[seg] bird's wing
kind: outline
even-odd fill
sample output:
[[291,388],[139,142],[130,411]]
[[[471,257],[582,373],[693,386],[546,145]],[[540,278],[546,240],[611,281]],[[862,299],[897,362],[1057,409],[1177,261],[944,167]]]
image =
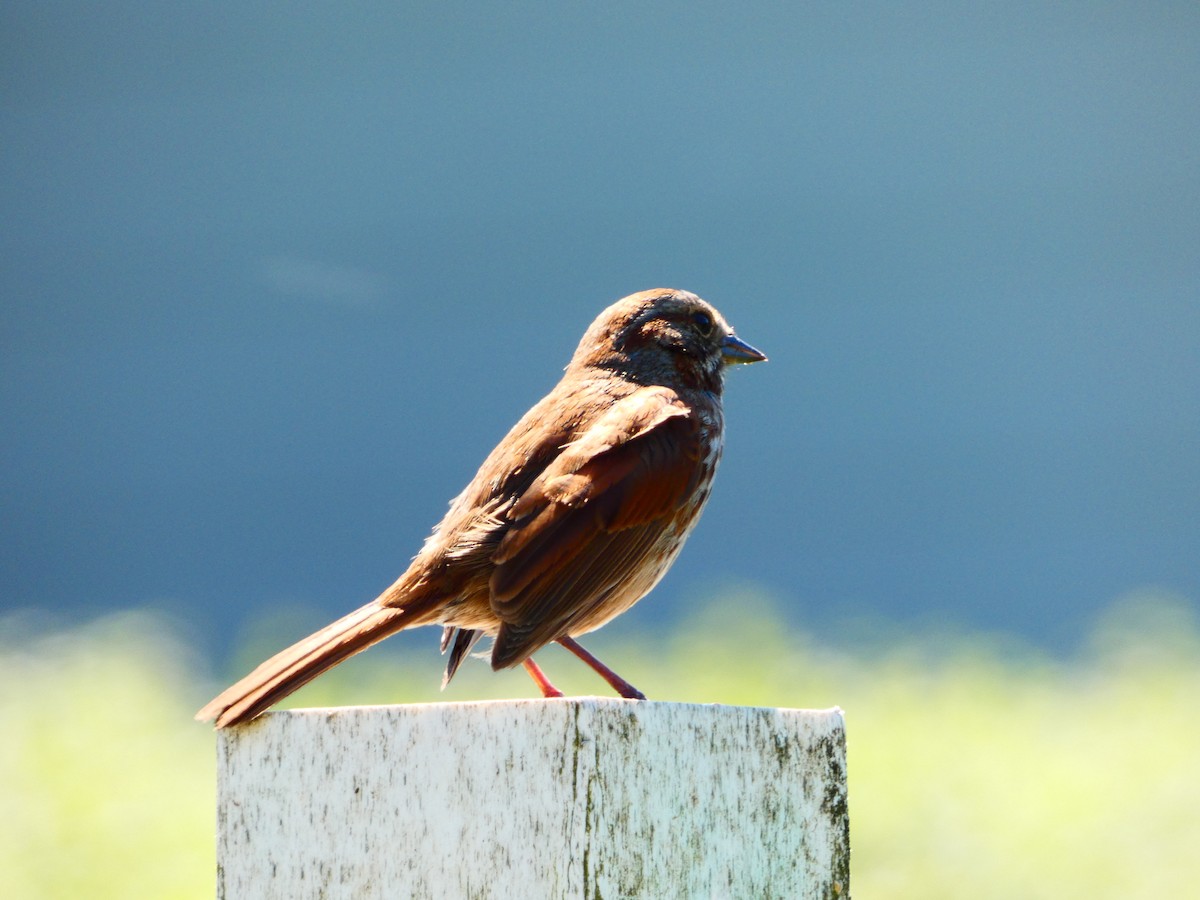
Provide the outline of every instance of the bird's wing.
[[493,666],[517,663],[539,647],[568,631],[572,624],[586,618],[618,588],[631,571],[637,570],[697,487],[702,467],[702,439],[698,420],[673,390],[650,386],[620,400],[560,453],[508,510],[509,527],[492,557],[495,567],[490,583],[493,609],[505,625],[493,651]]

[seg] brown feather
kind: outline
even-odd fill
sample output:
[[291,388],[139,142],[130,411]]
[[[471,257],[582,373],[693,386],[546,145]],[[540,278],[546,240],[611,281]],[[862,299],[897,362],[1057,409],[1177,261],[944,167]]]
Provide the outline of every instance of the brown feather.
[[[215,719],[219,727],[250,719],[330,667],[396,631],[421,624],[442,624],[448,681],[481,634],[497,637],[491,657],[494,668],[525,661],[544,644],[594,630],[647,594],[671,564],[704,505],[721,452],[723,424],[720,398],[725,364],[766,358],[738,340],[716,309],[688,292],[662,289],[631,295],[610,306],[588,327],[560,382],[507,433],[449,509],[403,575],[374,601],[271,658],[200,710],[196,718]],[[642,696],[628,685],[622,696]]]
[[[646,418],[646,399],[637,395],[620,402],[593,429],[569,447],[512,508],[513,522],[492,558],[495,568],[490,581],[493,608],[501,620],[514,625],[524,619],[524,608],[541,609],[536,595],[525,595],[532,580],[569,577],[573,561],[599,533],[619,531],[661,519],[649,534],[661,533],[679,509],[698,476],[698,426],[662,392],[656,391],[657,415]],[[580,596],[576,601],[586,607],[589,598]],[[571,475],[558,474],[565,468]]]
[[196,714],[196,719],[202,721],[215,720],[217,727],[223,727],[251,719],[328,669],[403,628],[412,617],[402,610],[382,608],[375,601],[340,619],[302,641],[275,655],[219,695]]
[[[497,549],[491,581],[492,607],[503,623],[493,648],[492,663],[495,669],[517,664],[539,647],[561,636],[585,633],[623,611],[651,588],[675,553],[658,565],[648,565],[666,536],[670,545],[678,544],[680,513],[690,524],[695,514],[687,508],[701,474],[700,427],[677,402],[673,391],[643,389],[649,396],[634,395],[618,403],[592,430],[573,443],[513,507],[515,521]],[[650,579],[630,579],[630,572],[653,573]],[[569,475],[556,475],[558,469],[575,470]]]
[[[520,617],[502,623],[492,650],[492,667],[498,669],[518,664],[541,647],[563,635],[574,636],[592,631],[625,610],[654,586],[658,576],[634,583],[620,577],[631,566],[640,567],[655,553],[663,531],[660,523],[654,522],[617,532],[600,532],[583,546],[569,568],[545,571],[524,591]],[[665,565],[661,569],[643,570],[665,572]]]

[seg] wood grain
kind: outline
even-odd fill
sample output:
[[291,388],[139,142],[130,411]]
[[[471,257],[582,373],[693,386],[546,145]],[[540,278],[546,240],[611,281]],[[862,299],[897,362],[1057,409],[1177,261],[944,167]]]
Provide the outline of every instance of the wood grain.
[[554,898],[820,898],[848,896],[848,834],[843,717],[840,710],[765,709],[583,698],[274,712],[248,724],[219,732],[218,884],[220,897]]

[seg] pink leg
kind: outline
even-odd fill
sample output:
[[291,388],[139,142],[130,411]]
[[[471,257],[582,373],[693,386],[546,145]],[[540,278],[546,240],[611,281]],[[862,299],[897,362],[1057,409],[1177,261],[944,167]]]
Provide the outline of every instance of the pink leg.
[[594,670],[622,697],[627,699],[646,700],[645,695],[617,674],[584,648],[572,638],[565,636],[557,640],[560,644],[578,657]]
[[523,665],[530,676],[535,682],[541,691],[544,698],[560,698],[564,696],[562,692],[553,686],[545,674],[531,657],[524,660]]

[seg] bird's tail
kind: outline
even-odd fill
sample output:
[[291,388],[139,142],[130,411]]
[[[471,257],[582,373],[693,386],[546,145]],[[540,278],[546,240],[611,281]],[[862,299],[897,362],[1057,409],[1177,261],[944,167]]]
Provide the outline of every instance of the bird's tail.
[[382,605],[376,600],[338,620],[265,661],[248,675],[224,691],[197,712],[195,718],[200,721],[215,720],[216,727],[220,728],[250,720],[328,669],[397,631],[417,623],[411,611]]

